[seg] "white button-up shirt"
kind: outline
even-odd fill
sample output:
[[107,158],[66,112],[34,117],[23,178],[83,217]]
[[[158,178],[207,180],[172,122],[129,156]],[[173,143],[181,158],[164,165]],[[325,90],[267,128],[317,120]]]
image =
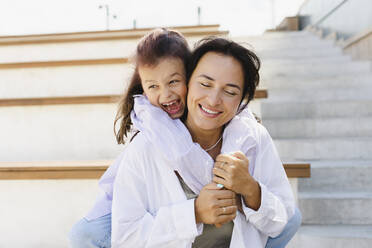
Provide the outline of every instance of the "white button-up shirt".
[[[178,247],[191,247],[192,243],[196,236],[201,234],[202,226],[195,223],[194,200],[187,200],[174,170],[178,171],[187,184],[194,192],[198,193],[204,185],[212,181],[212,175],[213,159],[197,144],[192,142],[190,134],[179,120],[171,120],[165,112],[152,106],[141,97],[136,102],[135,110],[137,115],[131,116],[140,132],[128,146],[117,162],[115,168],[119,168],[113,179],[115,178],[112,207],[112,247]],[[264,247],[269,236],[274,237],[280,234],[287,222],[294,212],[294,198],[287,177],[272,140],[266,129],[261,125],[253,120],[249,111],[245,109],[241,114],[235,117],[224,130],[221,154],[239,150],[245,154],[250,162],[249,169],[250,174],[259,182],[261,189],[261,207],[256,211],[245,206],[243,201],[243,214],[239,212],[234,220],[234,227],[230,247]]]

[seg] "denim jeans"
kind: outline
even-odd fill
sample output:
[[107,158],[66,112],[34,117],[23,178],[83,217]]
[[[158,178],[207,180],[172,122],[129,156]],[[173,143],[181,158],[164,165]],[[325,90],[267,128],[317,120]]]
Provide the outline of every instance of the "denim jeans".
[[302,221],[302,217],[301,213],[297,207],[296,206],[294,215],[289,220],[287,224],[281,234],[274,238],[269,238],[266,244],[265,248],[284,248],[289,242],[293,237],[298,230],[301,225]]
[[111,213],[90,221],[84,218],[77,222],[72,228],[69,234],[70,248],[111,248]]
[[[89,221],[84,218],[75,224],[69,234],[70,246],[72,248],[107,248],[111,247],[111,214],[108,214],[99,218]],[[284,229],[280,235],[274,238],[269,238],[265,247],[266,248],[281,248],[285,247],[292,238],[299,228],[301,224],[302,218],[301,214],[298,208],[296,208],[294,216],[290,219]]]

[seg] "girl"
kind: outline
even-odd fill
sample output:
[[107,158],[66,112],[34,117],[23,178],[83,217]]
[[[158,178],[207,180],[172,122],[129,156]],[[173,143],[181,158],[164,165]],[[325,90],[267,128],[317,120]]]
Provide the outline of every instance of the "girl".
[[[191,53],[186,40],[179,32],[165,29],[156,29],[141,39],[137,47],[134,59],[135,70],[127,90],[121,100],[115,122],[115,126],[120,120],[120,127],[116,135],[117,141],[120,145],[125,143],[124,138],[129,135],[132,124],[129,116],[134,104],[133,94],[142,94],[146,95],[151,103],[165,111],[172,118],[180,118],[183,114],[186,106],[185,102],[187,90],[186,83],[186,67]],[[69,234],[70,246],[83,248],[92,247],[110,247],[111,237],[111,210],[113,190],[113,184],[118,168],[120,161],[125,153],[126,147],[115,161],[107,170],[99,181],[99,185],[102,190],[100,195],[97,199],[95,205],[85,217],[75,224]]]

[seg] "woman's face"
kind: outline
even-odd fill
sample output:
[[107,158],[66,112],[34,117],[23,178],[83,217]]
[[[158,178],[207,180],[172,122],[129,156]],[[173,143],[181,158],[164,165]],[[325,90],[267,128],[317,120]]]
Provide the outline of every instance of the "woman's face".
[[198,128],[205,130],[211,130],[220,128],[234,117],[237,111],[242,98],[244,81],[244,73],[240,62],[231,56],[224,55],[214,52],[208,52],[200,59],[189,81],[189,89],[187,99],[188,110],[187,123]]
[[154,66],[139,66],[138,69],[141,80],[142,87],[144,92],[151,104],[161,108],[168,113],[172,119],[179,118],[183,115],[185,108],[185,101],[187,90],[184,64],[182,60],[177,58],[163,58]]

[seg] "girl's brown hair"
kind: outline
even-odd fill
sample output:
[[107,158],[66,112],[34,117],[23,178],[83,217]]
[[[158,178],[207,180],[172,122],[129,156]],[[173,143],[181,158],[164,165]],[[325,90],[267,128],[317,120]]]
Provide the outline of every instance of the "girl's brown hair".
[[[140,77],[138,71],[138,66],[156,66],[161,59],[168,58],[178,58],[182,60],[185,66],[185,71],[187,71],[187,67],[191,53],[186,40],[183,35],[179,32],[163,28],[161,29],[157,29],[151,32],[142,38],[137,46],[136,53],[134,57],[135,70],[133,74],[126,92],[120,100],[118,109],[114,123],[114,131],[118,144],[124,144],[125,142],[124,137],[127,137],[132,125],[130,114],[134,106],[134,100],[133,96],[137,94],[142,94],[143,90]],[[120,125],[118,131],[116,131],[116,124],[120,121]]]

